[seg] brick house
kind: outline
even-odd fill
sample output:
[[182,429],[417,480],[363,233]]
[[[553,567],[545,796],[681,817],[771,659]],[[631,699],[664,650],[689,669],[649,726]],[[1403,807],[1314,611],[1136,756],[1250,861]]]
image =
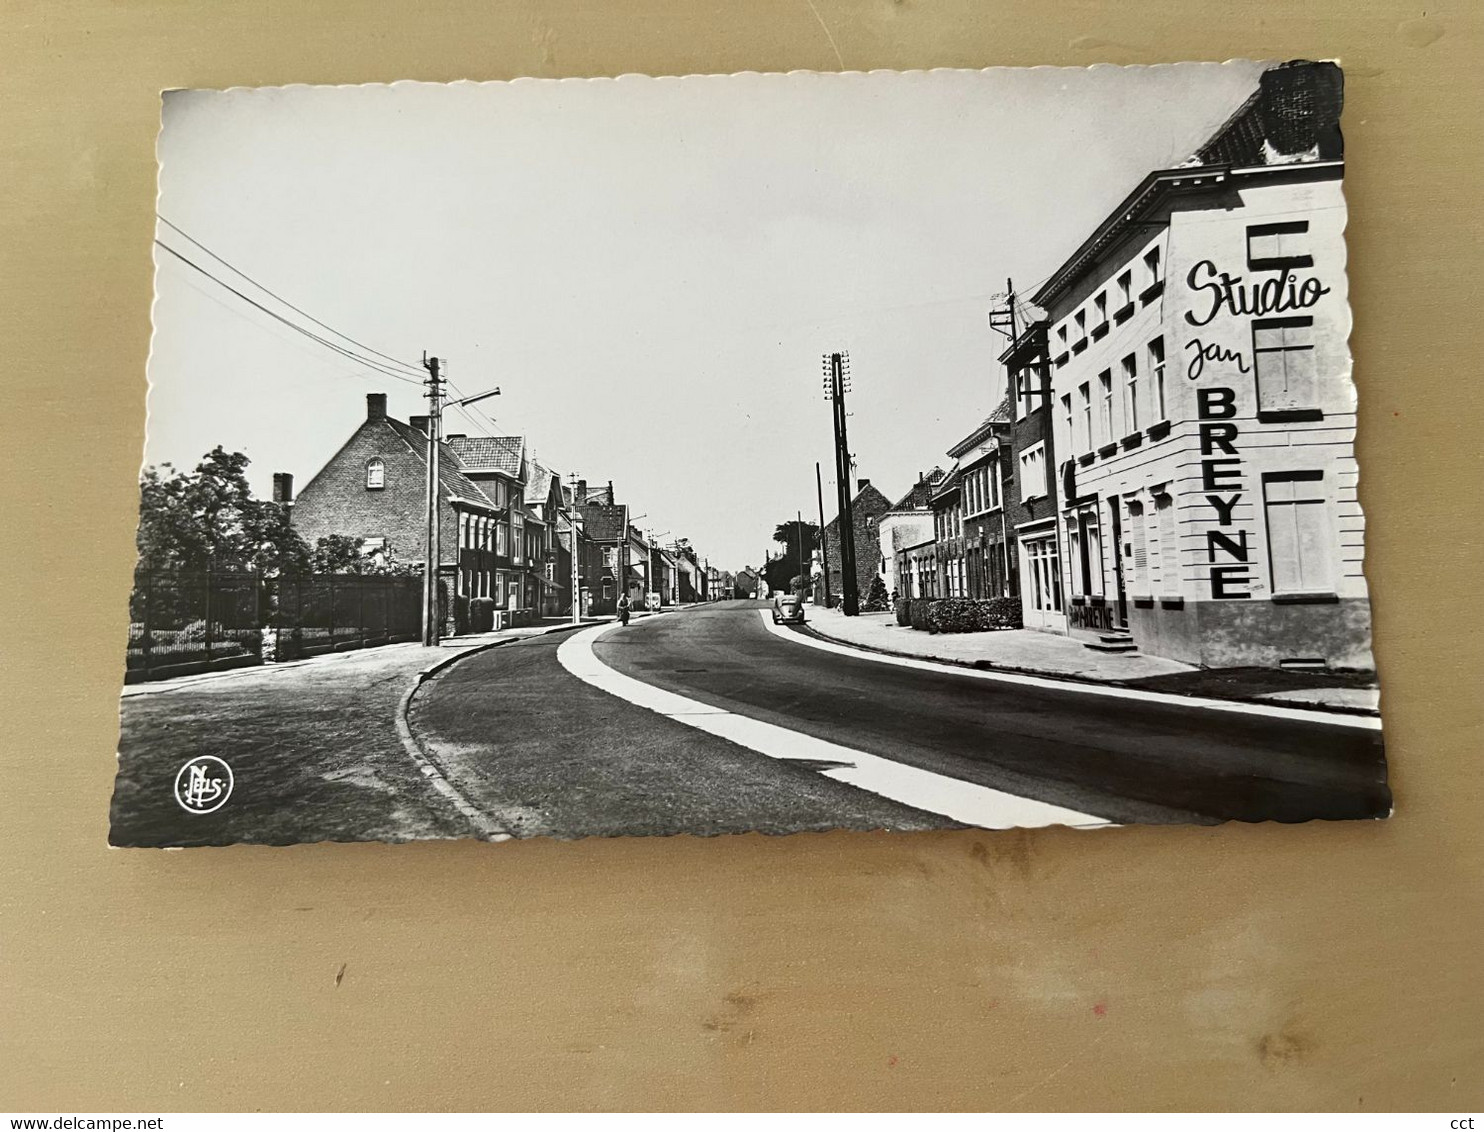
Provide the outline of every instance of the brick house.
[[[879,552],[878,523],[892,508],[892,503],[867,479],[859,479],[852,505],[853,528],[856,568],[856,578],[860,603],[864,605],[875,577],[884,575],[884,566]],[[840,519],[838,515],[826,525],[824,533],[828,556],[829,594],[837,602],[843,593],[843,578],[840,554]],[[814,581],[814,601],[820,605],[824,603],[824,579],[822,575]]]
[[587,483],[579,480],[577,492],[578,508],[583,528],[600,555],[601,564],[596,574],[591,606],[594,613],[611,615],[615,610],[619,595],[627,593],[631,606],[642,607],[648,591],[649,545],[631,524],[629,505],[616,503],[612,481],[605,488],[590,492]]
[[1024,627],[1065,633],[1057,525],[1058,483],[1052,416],[1051,368],[1048,347],[1048,324],[1042,319],[1024,328],[999,356],[1007,375],[1011,422],[1009,451],[1011,464],[1004,480],[1005,516],[1012,547],[1010,564],[1011,592],[1021,596]]
[[1007,519],[1005,504],[1011,485],[1013,458],[1010,451],[1012,428],[1009,404],[1003,401],[974,430],[948,450],[956,462],[933,495],[931,504],[935,517],[935,531],[939,545],[939,594],[945,596],[980,598],[1008,596],[1016,593],[1014,536]]
[[544,616],[556,616],[571,610],[571,558],[558,537],[565,507],[565,494],[558,475],[533,458],[528,460],[524,494],[525,527],[528,546],[529,580],[536,601],[533,607],[540,609]]
[[910,580],[902,570],[901,554],[908,549],[932,540],[933,527],[932,512],[929,505],[933,488],[944,475],[940,467],[921,474],[913,487],[878,520],[878,552],[889,598],[925,596],[914,592]]
[[[425,563],[427,451],[427,417],[416,417],[405,423],[387,415],[385,393],[371,393],[366,397],[366,416],[344,444],[306,484],[293,502],[291,518],[296,531],[312,546],[322,537],[341,535],[361,539],[372,558],[420,567]],[[500,564],[498,531],[506,527],[511,496],[500,482],[477,483],[466,474],[460,457],[445,442],[440,449],[440,540],[437,557],[442,615],[446,629],[462,613],[463,603],[452,599],[494,595]]]
[[498,609],[538,609],[539,588],[534,579],[532,553],[541,554],[540,531],[536,532],[535,546],[528,526],[531,516],[525,505],[526,482],[528,471],[524,437],[477,437],[452,433],[445,441],[447,448],[454,454],[465,477],[482,489],[490,499],[499,501],[501,515],[488,540],[493,559],[489,591],[472,596],[492,596]]

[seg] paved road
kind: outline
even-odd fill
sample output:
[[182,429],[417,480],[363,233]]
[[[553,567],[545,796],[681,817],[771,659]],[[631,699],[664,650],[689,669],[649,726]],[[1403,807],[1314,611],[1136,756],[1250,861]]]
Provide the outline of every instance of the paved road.
[[1308,820],[1383,816],[1390,808],[1381,735],[1377,730],[1099,696],[1074,688],[1042,689],[839,656],[768,633],[756,611],[761,603],[730,603],[660,619],[603,637],[595,647],[600,660],[626,674],[703,702],[924,769],[1120,822]]
[[[683,833],[779,833],[840,828],[913,830],[952,827],[951,822],[824,777],[809,767],[781,762],[691,728],[593,688],[567,673],[556,658],[563,634],[503,646],[461,661],[428,681],[413,699],[409,723],[419,742],[460,793],[511,836],[664,835]],[[614,633],[624,636],[667,621],[690,620],[704,615],[687,612],[640,620]]]
[[[1039,689],[831,654],[769,634],[759,618],[760,603],[727,603],[640,622],[600,638],[595,651],[604,663],[634,678],[733,712],[944,775],[1120,822],[1164,822],[1367,817],[1389,809],[1380,734],[1374,730],[1096,696],[1077,689]],[[517,834],[617,833],[941,826],[945,821],[691,729],[582,684],[556,663],[556,637],[511,645],[462,662],[430,684],[414,703],[413,729],[431,745],[455,786]]]

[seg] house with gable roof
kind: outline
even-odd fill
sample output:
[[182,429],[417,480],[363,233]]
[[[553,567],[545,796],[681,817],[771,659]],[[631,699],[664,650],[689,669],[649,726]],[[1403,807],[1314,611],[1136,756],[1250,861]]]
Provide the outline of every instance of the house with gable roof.
[[933,517],[930,505],[933,489],[944,474],[940,467],[921,473],[911,489],[878,519],[877,528],[879,557],[888,595],[892,598],[922,596],[914,592],[903,572],[904,559],[899,558],[907,549],[933,543]]
[[[292,524],[310,546],[329,534],[360,538],[371,557],[421,567],[425,561],[428,418],[415,416],[404,422],[388,415],[386,394],[367,394],[365,418],[293,500]],[[510,506],[519,496],[515,476],[481,476],[467,466],[452,443],[441,444],[439,485],[440,539],[436,562],[440,585],[440,612],[446,631],[460,628],[469,597],[496,596],[509,551]]]

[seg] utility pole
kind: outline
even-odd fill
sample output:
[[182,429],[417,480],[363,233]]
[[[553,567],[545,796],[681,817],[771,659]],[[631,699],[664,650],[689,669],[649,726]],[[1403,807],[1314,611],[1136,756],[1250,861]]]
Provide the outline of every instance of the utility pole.
[[[438,613],[438,572],[441,538],[441,483],[440,470],[441,448],[441,429],[446,367],[446,359],[430,358],[424,353],[423,363],[429,374],[426,384],[430,406],[427,453],[426,514],[426,536],[422,626],[422,644],[427,647],[437,646],[441,638],[441,625]],[[499,387],[490,391],[451,402],[452,407],[462,407],[500,394]]]
[[799,565],[799,588],[798,593],[801,602],[804,587],[805,569],[803,561],[803,539],[801,510],[796,510],[796,537],[797,557]]
[[[1012,351],[1018,340],[1017,302],[1012,278],[1007,278],[1006,302],[1004,307],[990,311],[989,320],[991,328],[1007,334]],[[1000,596],[1008,595],[1010,590],[1010,561],[1006,507],[1002,506],[1000,512],[1001,538],[1000,549],[1001,561]],[[1019,418],[1019,399],[1020,391],[1017,387],[1015,354],[1011,354],[1012,361],[1006,368],[1006,395],[1010,405],[1010,414],[1012,422]],[[1003,449],[999,470],[1001,499],[1006,500],[1006,488],[1013,475],[1013,469],[1006,466],[1013,454],[1013,445],[1008,449]],[[1039,388],[1033,391],[1040,398],[1045,392]],[[1027,384],[1026,393],[1028,399],[1033,392]],[[1027,403],[1026,411],[1032,407]]]
[[853,518],[853,502],[850,490],[851,466],[847,432],[845,395],[849,388],[849,354],[834,352],[824,356],[827,396],[833,403],[839,527],[839,555],[842,574],[842,611],[845,616],[856,616],[859,611],[858,581],[856,573]]
[[422,362],[430,375],[425,382],[430,408],[427,443],[426,534],[422,627],[422,643],[426,648],[440,644],[441,628],[438,613],[438,572],[440,552],[439,445],[443,388],[440,359],[425,356]]
[[830,606],[828,551],[822,497],[822,476],[820,463],[816,460],[816,476],[817,496],[819,515],[819,532],[821,555],[824,605],[827,610]]
[[577,486],[579,481],[575,472],[568,475],[572,482],[572,505],[569,511],[570,556],[571,572],[571,600],[572,622],[574,626],[580,623],[580,608],[581,600],[580,587],[578,521],[580,502],[577,497]]

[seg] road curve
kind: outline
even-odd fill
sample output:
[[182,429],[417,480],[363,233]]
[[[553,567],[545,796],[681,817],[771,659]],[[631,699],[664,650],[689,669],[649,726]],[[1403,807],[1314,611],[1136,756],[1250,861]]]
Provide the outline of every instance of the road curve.
[[1192,705],[1101,697],[1076,687],[1040,688],[1000,684],[964,674],[904,668],[810,648],[766,632],[753,603],[733,601],[637,623],[601,636],[594,649],[601,662],[633,678],[722,709],[951,777],[1120,822],[1292,821],[1384,817],[1390,810],[1381,733],[1336,723],[1233,714]]

